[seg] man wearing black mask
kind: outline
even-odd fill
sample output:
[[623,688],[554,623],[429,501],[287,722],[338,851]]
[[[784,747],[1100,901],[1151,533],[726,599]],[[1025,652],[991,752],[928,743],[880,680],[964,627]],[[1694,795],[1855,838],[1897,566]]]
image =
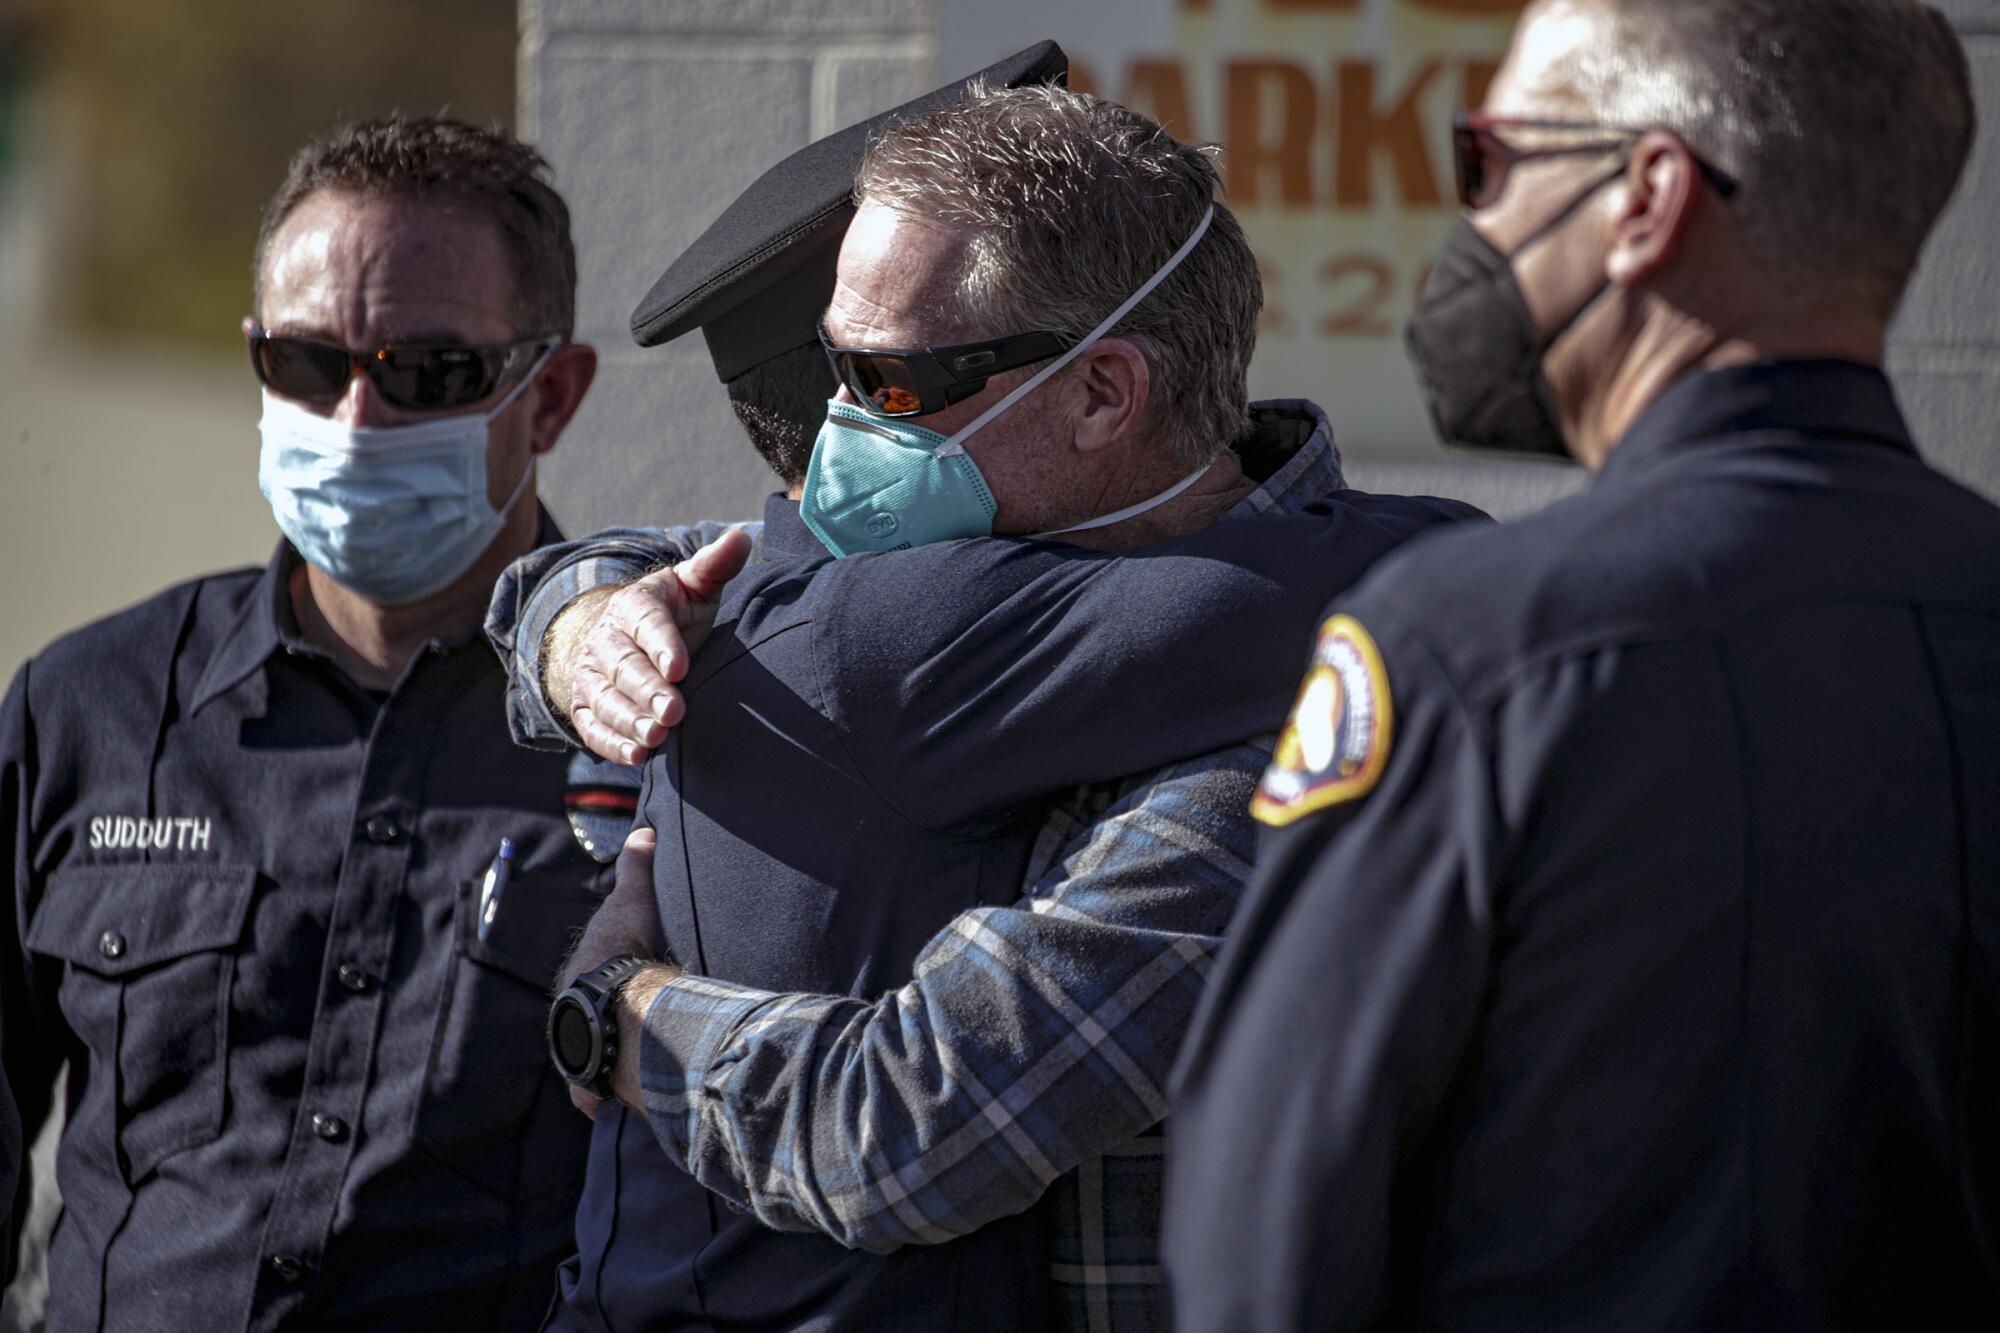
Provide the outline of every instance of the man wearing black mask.
[[1574,455],[1599,475],[1588,493],[1515,526],[1446,536],[1390,560],[1330,609],[1299,701],[1253,807],[1268,829],[1256,879],[1211,982],[1177,1074],[1166,1244],[1178,1326],[1194,1330],[1414,1325],[1477,1328],[1993,1326],[2000,1308],[2000,522],[2000,512],[1923,464],[1880,368],[1887,326],[1974,138],[1967,60],[1943,18],[1912,0],[1540,0],[1527,13],[1484,109],[1457,127],[1463,219],[1421,304],[1409,340],[1440,428],[1462,443]]

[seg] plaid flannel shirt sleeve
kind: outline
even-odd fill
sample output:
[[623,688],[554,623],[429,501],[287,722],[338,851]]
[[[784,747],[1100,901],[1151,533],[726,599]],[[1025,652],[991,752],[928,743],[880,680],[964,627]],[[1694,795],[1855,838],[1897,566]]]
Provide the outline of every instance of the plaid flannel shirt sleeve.
[[776,1229],[820,1231],[844,1245],[883,1253],[905,1243],[941,1242],[1033,1205],[1056,1177],[1161,1121],[1167,1109],[1164,1087],[1206,976],[1251,870],[1256,834],[1244,810],[1271,753],[1268,738],[1181,764],[1071,803],[1044,827],[1020,901],[962,913],[926,946],[910,983],[878,1000],[770,993],[689,975],[668,984],[648,1009],[641,1058],[642,1109],[666,1152],[707,1187]]
[[576,748],[580,744],[566,720],[557,717],[547,702],[540,677],[541,645],[554,619],[574,598],[594,588],[626,584],[655,570],[687,558],[730,528],[744,528],[755,540],[761,537],[762,522],[727,523],[708,521],[662,529],[613,527],[579,540],[545,545],[514,561],[499,578],[485,620],[485,633],[507,672],[506,710],[511,735],[518,745],[549,750]]

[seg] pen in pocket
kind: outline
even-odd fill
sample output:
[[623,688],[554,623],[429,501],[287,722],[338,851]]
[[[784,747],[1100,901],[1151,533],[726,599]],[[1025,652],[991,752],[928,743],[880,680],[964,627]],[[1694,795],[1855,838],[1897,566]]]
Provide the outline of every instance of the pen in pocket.
[[482,882],[477,932],[481,942],[487,941],[498,912],[503,894],[511,877],[514,852],[513,839],[503,837],[496,855],[486,871]]

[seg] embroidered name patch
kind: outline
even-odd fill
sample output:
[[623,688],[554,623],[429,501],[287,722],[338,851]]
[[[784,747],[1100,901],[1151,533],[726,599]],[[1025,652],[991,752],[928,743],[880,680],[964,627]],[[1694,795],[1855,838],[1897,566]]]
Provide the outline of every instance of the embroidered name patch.
[[1250,805],[1254,818],[1270,826],[1285,826],[1313,812],[1364,796],[1378,783],[1387,761],[1393,733],[1393,715],[1388,679],[1379,651],[1365,628],[1348,616],[1333,616],[1322,626],[1305,682],[1275,749],[1274,756]]
[[210,851],[211,819],[206,817],[164,816],[155,818],[126,816],[100,816],[90,819],[88,834],[89,844],[92,849]]

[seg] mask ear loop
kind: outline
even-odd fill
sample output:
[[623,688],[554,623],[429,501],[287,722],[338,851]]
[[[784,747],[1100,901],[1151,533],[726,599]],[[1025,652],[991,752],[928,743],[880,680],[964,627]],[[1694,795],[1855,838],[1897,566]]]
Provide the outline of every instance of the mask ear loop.
[[542,369],[551,359],[559,343],[546,348],[523,374],[520,379],[495,406],[484,414],[484,420],[489,423],[510,406],[537,377]]
[[965,440],[1028,394],[1101,339],[1177,268],[1205,235],[1213,220],[1215,209],[1211,203],[1195,230],[1167,262],[1082,340],[982,413],[935,450],[935,456],[941,458],[962,453]]
[[[552,346],[542,353],[521,379],[483,419],[487,426],[522,394],[552,357],[556,348]],[[511,495],[495,513],[502,518],[509,514],[525,492],[529,480],[536,474],[538,459],[532,452],[528,462]]]
[[[1619,179],[1625,172],[1628,163],[1622,162],[1619,166],[1587,188],[1505,256],[1510,274],[1514,260],[1528,249],[1553,235],[1605,187]],[[1590,310],[1612,285],[1607,276],[1592,295],[1545,335],[1536,350],[1537,362]]]

